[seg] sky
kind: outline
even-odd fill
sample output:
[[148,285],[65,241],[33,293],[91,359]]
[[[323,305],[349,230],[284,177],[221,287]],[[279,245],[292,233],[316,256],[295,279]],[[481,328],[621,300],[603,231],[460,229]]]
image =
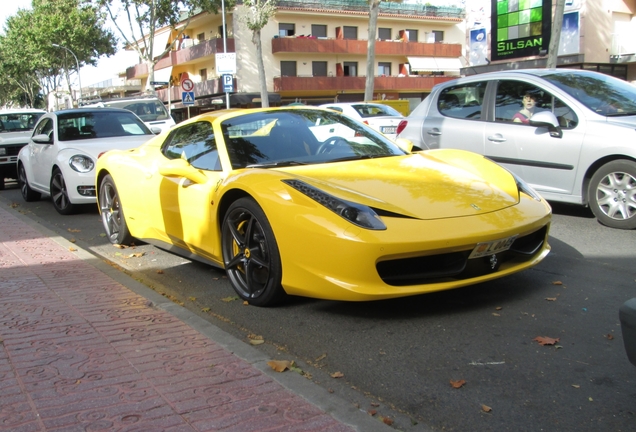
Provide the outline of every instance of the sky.
[[[134,52],[121,50],[115,56],[99,58],[97,67],[88,66],[80,68],[82,88],[116,77],[118,73],[124,71],[128,67],[138,63],[138,55]],[[19,9],[31,9],[31,0],[0,0],[2,4],[0,7],[0,32],[4,33],[4,29],[7,18],[16,14]],[[112,30],[116,37],[120,39],[118,31],[113,28]],[[77,82],[73,82],[72,85],[77,85]]]

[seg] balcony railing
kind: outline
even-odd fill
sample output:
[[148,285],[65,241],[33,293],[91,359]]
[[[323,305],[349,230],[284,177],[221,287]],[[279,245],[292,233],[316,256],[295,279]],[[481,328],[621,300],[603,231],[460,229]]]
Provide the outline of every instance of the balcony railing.
[[[423,4],[407,3],[380,2],[379,13],[414,16],[447,17],[461,19],[465,17],[465,9],[452,6],[435,6]],[[368,0],[323,0],[319,1],[313,0],[280,0],[276,3],[278,8],[312,9],[327,10],[339,10],[361,12],[369,12],[369,5]]]
[[[204,81],[199,83],[195,83],[194,91],[196,99],[204,97],[209,97],[212,95],[217,95],[223,93],[223,87],[222,78],[215,78],[210,80]],[[157,97],[164,102],[168,102],[170,96],[170,101],[174,103],[181,101],[182,95],[182,90],[180,86],[173,86],[172,88],[168,88],[157,90]],[[236,88],[236,78],[234,81],[234,88]]]
[[[367,55],[367,40],[337,39],[324,39],[301,37],[272,38],[272,54],[285,52],[341,54],[362,55]],[[459,57],[461,54],[462,44],[431,43],[388,41],[377,41],[375,45],[375,55],[384,55],[419,56],[454,57]]]
[[[282,93],[289,92],[322,92],[327,93],[357,91],[365,91],[366,77],[329,77],[325,76],[315,77],[285,77],[274,77],[274,91]],[[377,76],[374,80],[374,92],[400,92],[404,91],[429,92],[437,84],[457,78],[453,76],[408,76],[400,77],[396,76],[384,77]]]

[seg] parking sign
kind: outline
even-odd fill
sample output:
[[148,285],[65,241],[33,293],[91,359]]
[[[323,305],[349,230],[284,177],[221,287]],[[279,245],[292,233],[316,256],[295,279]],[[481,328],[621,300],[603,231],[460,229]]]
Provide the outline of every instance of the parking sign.
[[223,91],[227,93],[233,92],[233,76],[229,74],[223,74],[222,77],[223,87]]

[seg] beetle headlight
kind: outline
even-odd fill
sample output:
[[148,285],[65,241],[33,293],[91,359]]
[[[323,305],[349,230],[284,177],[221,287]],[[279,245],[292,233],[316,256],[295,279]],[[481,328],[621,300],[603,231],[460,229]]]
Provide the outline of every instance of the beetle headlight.
[[523,180],[513,173],[511,173],[515,179],[519,192],[528,195],[537,201],[541,201],[542,199],[538,192],[537,192],[529,185]]
[[95,164],[93,160],[89,157],[84,155],[73,155],[69,160],[69,166],[74,170],[81,173],[85,173],[90,172],[94,168]]
[[385,230],[386,227],[379,217],[376,212],[369,207],[338,198],[298,180],[283,180],[283,182],[309,197],[350,222],[363,228],[374,230]]

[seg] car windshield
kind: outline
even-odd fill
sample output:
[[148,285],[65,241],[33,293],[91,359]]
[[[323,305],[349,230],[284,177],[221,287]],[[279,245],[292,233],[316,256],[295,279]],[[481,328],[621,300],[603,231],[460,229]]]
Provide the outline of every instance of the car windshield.
[[111,111],[97,110],[97,111],[61,113],[57,115],[58,131],[58,140],[65,141],[90,139],[138,135],[152,135],[152,133],[144,123],[131,113],[126,111]]
[[37,121],[44,113],[38,112],[29,113],[28,111],[23,113],[0,113],[0,133],[5,132],[20,132],[33,130]]
[[169,114],[164,105],[159,99],[138,99],[137,100],[133,100],[111,101],[103,102],[104,106],[110,107],[121,108],[131,111],[141,118],[145,122],[169,119]]
[[223,136],[233,168],[275,167],[333,162],[345,160],[395,156],[406,154],[397,145],[378,132],[337,112],[312,109],[292,109],[260,112],[234,117],[222,122]]
[[393,116],[402,117],[402,114],[390,106],[384,105],[359,104],[353,105],[353,107],[359,115],[363,118],[375,117],[386,116]]
[[570,73],[557,73],[544,75],[543,78],[560,88],[575,98],[592,111],[604,116],[623,116],[636,115],[636,87],[624,81],[607,75],[582,72],[574,72]]

